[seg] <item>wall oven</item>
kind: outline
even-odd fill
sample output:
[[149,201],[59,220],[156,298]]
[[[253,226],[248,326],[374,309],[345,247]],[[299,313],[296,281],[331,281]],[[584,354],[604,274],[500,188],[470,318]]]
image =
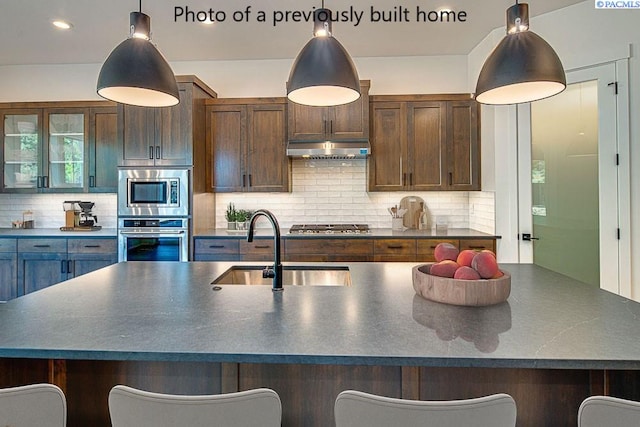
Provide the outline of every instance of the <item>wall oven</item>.
[[177,261],[184,262],[188,261],[189,236],[188,229],[188,219],[184,218],[118,218],[118,252],[119,262],[128,261]]
[[189,170],[185,169],[120,169],[118,173],[119,177],[118,192],[118,217],[167,216],[177,217],[189,215]]

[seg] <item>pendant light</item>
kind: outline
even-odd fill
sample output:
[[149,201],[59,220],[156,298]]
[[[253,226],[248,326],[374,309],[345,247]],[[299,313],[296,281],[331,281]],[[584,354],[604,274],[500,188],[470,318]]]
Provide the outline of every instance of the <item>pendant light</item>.
[[140,12],[130,12],[130,36],[113,50],[104,63],[100,71],[97,84],[97,92],[100,96],[110,100],[125,104],[149,107],[162,107],[175,105],[179,103],[179,94],[175,77],[169,65],[164,57],[150,41],[150,17],[141,12],[141,0],[140,1]]
[[295,60],[291,70],[287,84],[287,94],[289,99],[295,103],[316,106],[326,106],[346,104],[357,100],[360,96],[360,87],[359,78],[354,63],[345,48],[332,35],[331,11],[324,8],[324,2],[321,8],[314,11],[314,36],[302,49]]
[[561,61],[551,46],[541,37],[529,30],[529,24],[528,3],[519,4],[516,0],[516,4],[507,9],[507,34],[490,55],[483,66],[478,79],[474,98],[480,103],[502,105],[529,102],[549,97],[562,92],[566,86],[566,77]]

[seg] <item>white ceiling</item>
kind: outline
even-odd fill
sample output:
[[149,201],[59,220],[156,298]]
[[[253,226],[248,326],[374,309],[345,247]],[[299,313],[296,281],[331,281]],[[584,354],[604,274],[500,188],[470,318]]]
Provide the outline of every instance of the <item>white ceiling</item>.
[[[142,4],[142,11],[150,15],[153,41],[169,61],[263,59],[279,59],[294,58],[311,36],[312,24],[304,22],[272,24],[273,12],[292,11],[309,11],[321,5],[321,1],[271,0],[189,0],[185,1],[145,0]],[[466,55],[493,29],[504,26],[505,10],[515,2],[508,0],[372,0],[366,2],[351,0],[326,0],[325,6],[335,12],[354,10],[363,13],[361,23],[355,27],[355,21],[333,23],[333,34],[347,49],[353,57],[444,55]],[[137,0],[0,0],[2,12],[0,18],[0,65],[80,63],[101,63],[115,46],[128,36],[129,12],[138,10],[139,4]],[[446,23],[415,23],[416,11],[418,6],[424,11],[438,10],[443,7],[466,12],[466,22]],[[187,7],[193,11],[222,11],[226,13],[226,20],[212,25],[174,20],[175,7]],[[410,22],[371,22],[370,15],[371,8],[389,13],[400,5],[405,6]],[[530,14],[534,16],[577,3],[584,0],[535,0],[530,3]],[[74,25],[71,31],[59,31],[51,25],[52,19],[67,19]],[[251,9],[249,23],[233,21],[233,12],[245,10],[248,5]],[[255,22],[259,11],[264,11],[268,22],[262,23]]]

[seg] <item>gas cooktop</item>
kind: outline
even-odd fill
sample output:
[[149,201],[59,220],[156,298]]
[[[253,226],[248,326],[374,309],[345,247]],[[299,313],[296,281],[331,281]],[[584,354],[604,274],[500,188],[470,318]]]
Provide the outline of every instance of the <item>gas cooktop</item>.
[[369,233],[370,231],[369,226],[365,224],[313,224],[311,225],[303,224],[301,225],[292,225],[289,231],[289,234],[352,234]]

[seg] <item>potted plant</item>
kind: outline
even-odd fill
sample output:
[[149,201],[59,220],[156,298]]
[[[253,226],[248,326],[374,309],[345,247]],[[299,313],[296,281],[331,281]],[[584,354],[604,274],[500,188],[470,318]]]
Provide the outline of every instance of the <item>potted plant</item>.
[[225,217],[227,221],[227,229],[230,230],[236,230],[237,228],[237,216],[238,212],[235,207],[235,205],[231,202],[230,202],[227,207],[225,214]]
[[246,222],[248,219],[248,211],[243,209],[239,209],[241,210],[237,210],[236,217],[237,230],[242,230],[246,229]]

